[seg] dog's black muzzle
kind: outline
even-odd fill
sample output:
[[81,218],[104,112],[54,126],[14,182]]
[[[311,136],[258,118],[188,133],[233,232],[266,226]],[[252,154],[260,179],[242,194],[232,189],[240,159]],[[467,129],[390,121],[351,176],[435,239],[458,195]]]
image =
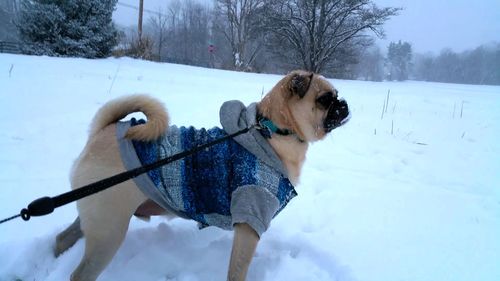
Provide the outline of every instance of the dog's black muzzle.
[[327,133],[331,131],[336,128],[341,126],[348,122],[350,118],[350,114],[347,102],[343,98],[339,99],[335,99],[329,108],[327,115],[324,121],[324,128]]

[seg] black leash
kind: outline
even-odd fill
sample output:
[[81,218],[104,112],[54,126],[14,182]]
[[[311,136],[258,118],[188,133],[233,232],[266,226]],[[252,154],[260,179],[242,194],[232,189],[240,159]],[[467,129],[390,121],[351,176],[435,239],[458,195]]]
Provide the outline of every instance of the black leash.
[[17,215],[4,219],[0,221],[0,224],[2,224],[9,221],[21,216],[21,214],[17,214]]
[[194,154],[207,148],[248,132],[253,128],[257,128],[260,126],[255,124],[249,127],[229,135],[223,137],[212,142],[204,144],[186,151],[170,156],[153,163],[120,173],[110,177],[65,193],[59,195],[54,197],[41,197],[31,202],[28,207],[21,210],[20,214],[1,220],[0,223],[1,224],[19,217],[26,221],[27,221],[33,216],[42,216],[52,213],[54,209],[94,194],[131,179],[152,170]]

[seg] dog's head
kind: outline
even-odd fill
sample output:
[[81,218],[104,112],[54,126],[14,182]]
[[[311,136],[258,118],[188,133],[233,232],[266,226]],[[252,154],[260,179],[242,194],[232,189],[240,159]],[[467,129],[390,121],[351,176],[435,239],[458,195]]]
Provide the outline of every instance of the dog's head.
[[309,72],[297,70],[290,73],[281,80],[262,101],[259,105],[259,109],[263,115],[269,118],[279,126],[294,131],[300,139],[309,142],[313,142],[322,139],[330,132],[334,129],[344,124],[348,121],[350,116],[348,106],[345,100],[338,98],[338,92],[323,76]]

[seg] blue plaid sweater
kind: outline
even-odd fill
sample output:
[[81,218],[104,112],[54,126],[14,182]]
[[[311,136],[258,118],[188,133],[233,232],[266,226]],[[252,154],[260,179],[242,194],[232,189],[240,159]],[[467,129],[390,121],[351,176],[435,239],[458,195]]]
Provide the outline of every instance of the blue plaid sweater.
[[[271,219],[277,215],[296,194],[293,186],[287,178],[275,168],[251,153],[236,141],[231,139],[190,156],[149,172],[135,179],[137,185],[148,197],[164,208],[182,217],[197,221],[201,227],[214,226],[231,230],[234,223],[248,223],[260,236],[269,226]],[[224,130],[216,127],[210,130],[171,126],[165,135],[152,142],[131,141],[121,138],[129,127],[145,121],[118,122],[118,134],[123,161],[127,169],[151,163],[175,154],[212,141],[227,135]]]

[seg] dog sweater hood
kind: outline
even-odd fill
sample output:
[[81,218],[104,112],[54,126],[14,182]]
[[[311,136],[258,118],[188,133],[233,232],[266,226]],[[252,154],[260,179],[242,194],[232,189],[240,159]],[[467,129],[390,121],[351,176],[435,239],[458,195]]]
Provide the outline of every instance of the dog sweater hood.
[[[199,222],[201,227],[214,226],[230,230],[235,223],[248,223],[260,236],[268,228],[273,217],[277,215],[296,194],[293,186],[288,179],[283,165],[268,142],[257,131],[253,130],[248,133],[208,148],[202,151],[134,178],[136,184],[146,196],[167,210],[179,216]],[[130,141],[124,137],[129,127],[145,121],[117,122],[117,134],[122,160],[127,170],[135,168],[212,141],[256,123],[256,105],[252,104],[248,107],[237,101],[223,103],[220,111],[221,123],[224,129],[215,127],[210,130],[171,126],[163,137],[151,142]]]
[[[249,127],[257,122],[256,118],[257,114],[257,103],[252,103],[246,108],[242,102],[234,100],[234,101],[225,102],[220,109],[220,121],[223,128],[228,134],[231,134]],[[248,133],[234,138],[234,140],[240,144],[267,164],[275,168],[284,175],[287,175],[287,172],[278,156],[276,154],[274,150],[261,133],[256,130],[252,130]]]

